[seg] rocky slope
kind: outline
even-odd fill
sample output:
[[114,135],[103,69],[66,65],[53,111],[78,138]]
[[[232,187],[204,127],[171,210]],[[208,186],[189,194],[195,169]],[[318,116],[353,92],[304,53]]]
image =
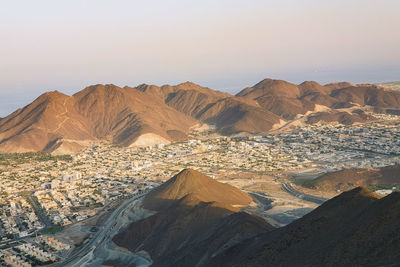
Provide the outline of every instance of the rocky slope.
[[303,116],[307,117],[306,123],[327,122],[338,122],[344,124],[360,123],[372,120],[372,116],[360,113],[354,113],[345,108],[369,106],[376,112],[400,115],[400,92],[390,91],[374,85],[354,85],[347,83],[338,83],[323,85],[310,81],[297,85],[279,80],[266,79],[253,86],[243,90],[235,96],[188,82],[174,86],[166,85],[160,87],[144,84],[134,88],[128,87],[121,88],[114,85],[98,85],[90,86],[72,96],[65,95],[56,91],[43,94],[29,105],[0,120],[0,153],[15,152],[42,151],[57,153],[68,153],[82,149],[92,141],[104,140],[125,146],[136,145],[148,145],[183,140],[194,126],[204,123],[214,125],[218,132],[228,135],[242,133],[263,133],[277,128],[287,121]]
[[[400,229],[400,193],[397,192],[383,198],[362,187],[355,188],[329,200],[305,216],[284,227],[274,228],[261,218],[242,212],[228,204],[216,201],[204,200],[205,196],[210,196],[207,185],[198,188],[196,194],[181,183],[167,182],[168,186],[162,187],[156,195],[162,191],[176,197],[154,215],[130,225],[126,230],[114,237],[113,241],[118,245],[135,252],[143,250],[149,252],[153,261],[153,266],[395,266],[400,260],[400,241],[398,233]],[[200,179],[197,172],[183,171],[182,179]],[[187,192],[186,196],[175,192]],[[221,195],[227,195],[225,191],[220,191]],[[177,181],[176,177],[170,179]]]
[[225,205],[238,206],[246,206],[251,203],[252,199],[249,195],[230,185],[221,183],[197,171],[190,169],[185,169],[160,186],[150,192],[144,200],[144,207],[153,210],[162,210],[173,204],[187,195],[194,195],[199,201],[210,202],[218,202]]
[[310,115],[307,119],[307,123],[310,124],[314,124],[320,122],[330,123],[335,122],[339,122],[344,125],[352,125],[356,123],[363,123],[374,120],[374,116],[368,115],[363,112],[359,113],[355,112],[350,113],[341,111],[343,112],[336,111],[338,112],[334,112],[330,111],[332,112],[317,112]]
[[200,86],[190,82],[186,82],[175,86],[168,85],[160,87],[152,85],[141,85],[135,89],[142,91],[162,100],[169,106],[204,123],[215,125],[217,130],[224,134],[230,134],[242,132],[254,133],[265,132],[269,131],[274,125],[280,122],[280,117],[260,107],[257,102],[247,99],[238,98],[231,95]]
[[[324,86],[317,83],[308,81],[298,85],[279,80],[266,79],[251,87],[247,88],[238,93],[237,96],[254,100],[259,103],[261,107],[273,113],[286,119],[294,119],[297,114],[304,114],[315,109],[315,104],[326,106],[332,109],[335,114],[335,118],[330,119],[336,120],[342,123],[342,118],[335,113],[334,109],[351,107],[356,105],[363,106],[367,105],[374,107],[375,112],[394,114],[400,110],[400,92],[389,91],[375,85],[368,84],[354,85],[345,82],[328,84]],[[360,121],[360,116],[349,113],[347,117],[359,117],[351,120]],[[346,117],[343,121],[350,121]]]
[[381,168],[373,169],[347,169],[335,172],[327,173],[313,180],[308,181],[303,184],[304,186],[324,191],[344,191],[352,189],[355,187],[362,186],[389,185],[400,184],[400,165],[395,165]]
[[[126,230],[114,237],[114,241],[117,245],[125,247],[132,251],[139,251],[144,250],[150,254],[153,261],[153,266],[200,266],[207,263],[212,255],[217,254],[245,239],[270,230],[275,229],[259,217],[253,216],[239,210],[230,204],[247,204],[251,199],[246,194],[233,187],[219,183],[201,173],[191,170],[184,170],[148,195],[145,200],[145,205],[160,211],[156,214],[143,220],[131,224]],[[164,197],[161,201],[160,196]]]
[[186,138],[189,128],[196,124],[195,120],[187,116],[139,91],[126,88],[120,88],[114,85],[97,85],[88,87],[72,96],[68,96],[58,92],[45,93],[29,105],[16,111],[7,117],[0,121],[0,152],[52,151],[61,148],[69,152],[81,149],[90,141],[102,139],[111,141],[116,144],[127,146],[134,144],[140,137],[146,134],[152,134],[145,137],[142,143],[146,144],[175,141]]
[[74,110],[74,101],[71,97],[56,91],[46,93],[42,95],[29,105],[22,109],[16,111],[0,121],[0,150],[2,153],[7,152],[16,152],[39,151],[43,150],[61,138],[80,141],[93,140],[92,136],[89,129],[89,122],[81,115]]
[[382,199],[363,188],[355,188],[328,201],[307,215],[285,227],[251,238],[231,248],[212,259],[208,266],[396,266],[400,260],[400,241],[398,233],[400,226],[397,222],[400,218],[400,193],[394,193]]

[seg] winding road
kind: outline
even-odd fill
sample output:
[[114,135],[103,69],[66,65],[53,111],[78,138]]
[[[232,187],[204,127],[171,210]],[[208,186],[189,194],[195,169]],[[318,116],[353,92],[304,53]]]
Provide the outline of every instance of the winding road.
[[282,184],[282,189],[288,193],[298,198],[302,199],[306,201],[312,202],[317,204],[320,205],[329,199],[306,194],[295,189],[294,188],[291,183],[287,183],[285,182],[280,184]]
[[116,223],[115,221],[122,212],[127,208],[135,201],[143,197],[147,192],[140,195],[137,195],[127,200],[115,210],[113,212],[103,225],[99,229],[92,237],[89,242],[85,244],[82,248],[73,255],[69,257],[64,261],[59,263],[56,267],[67,266],[78,266],[81,259],[85,257],[88,253],[92,252],[97,246],[103,242],[113,229]]
[[56,128],[52,132],[56,133],[63,125],[68,119],[70,119],[66,114],[68,113],[68,109],[66,105],[67,100],[68,100],[70,99],[65,99],[63,105],[63,106],[65,110],[63,113],[56,115],[56,118],[63,117],[64,117],[64,120],[58,124]]

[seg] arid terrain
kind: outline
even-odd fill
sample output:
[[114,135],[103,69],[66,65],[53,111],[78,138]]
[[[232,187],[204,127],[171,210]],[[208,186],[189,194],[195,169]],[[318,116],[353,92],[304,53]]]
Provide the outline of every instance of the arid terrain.
[[400,267],[400,1],[227,1],[178,1],[174,0],[134,1],[119,0],[51,1],[2,1],[0,16],[0,267],[365,267]]
[[90,86],[70,96],[56,91],[43,94],[30,104],[17,110],[8,116],[0,119],[0,153],[17,152],[34,152],[41,151],[62,154],[80,151],[95,141],[104,141],[123,146],[143,146],[168,143],[188,139],[188,133],[193,129],[208,125],[215,128],[220,134],[228,135],[244,133],[263,133],[280,128],[288,124],[295,126],[300,120],[307,124],[314,124],[319,122],[338,123],[349,125],[374,121],[374,113],[392,114],[397,115],[400,111],[400,93],[369,84],[354,85],[345,82],[322,85],[315,82],[304,82],[298,85],[280,80],[266,79],[251,87],[245,88],[235,96],[187,82],[175,86],[165,85],[161,87],[143,84],[136,87],[119,87],[111,84]]
[[[232,206],[238,201],[224,204],[218,201],[220,196],[206,194],[211,189],[206,186],[200,188],[181,187],[176,181],[190,183],[207,180],[200,173],[190,170],[184,170],[165,184],[170,185],[157,188],[154,195],[150,194],[145,198],[145,202],[152,203],[162,195],[167,199],[176,199],[169,207],[147,218],[134,222],[124,231],[115,236],[113,240],[116,244],[136,253],[146,251],[152,259],[152,266],[263,266],[267,265],[284,266],[295,264],[315,266],[321,263],[325,266],[337,265],[343,266],[361,263],[366,264],[389,264],[395,262],[400,256],[396,249],[400,245],[393,233],[398,230],[397,220],[399,216],[399,193],[395,193],[383,198],[362,187],[358,187],[329,200],[303,217],[283,227],[275,227],[257,216],[246,213]],[[222,197],[231,190],[226,187],[227,191],[220,191]],[[392,244],[389,250],[385,249],[387,242]],[[369,230],[372,227],[377,228],[372,235]],[[356,243],[358,249],[351,249]],[[307,253],[312,253],[313,257],[309,257]],[[206,178],[211,182],[212,178]],[[352,252],[348,254],[349,248]]]
[[[313,82],[305,82],[298,85],[279,80],[266,79],[234,96],[188,82],[174,86],[141,85],[137,87],[120,87],[113,85],[94,85],[70,96],[57,92],[46,93],[27,106],[0,120],[0,147],[6,152],[18,151],[23,153],[0,154],[0,176],[2,180],[0,202],[2,210],[0,229],[7,261],[47,264],[58,262],[63,266],[150,266],[218,266],[223,263],[256,266],[265,261],[272,265],[313,264],[319,262],[349,264],[354,260],[340,261],[343,253],[358,237],[341,236],[341,227],[352,229],[367,227],[377,223],[367,218],[383,216],[356,213],[366,219],[366,226],[354,221],[336,222],[331,214],[349,214],[349,210],[341,210],[340,206],[349,195],[362,202],[389,198],[399,190],[400,136],[398,109],[398,93],[374,85],[341,83],[323,85]],[[331,229],[338,237],[330,255],[325,257],[313,243],[325,244],[324,233],[307,229],[309,224]],[[316,254],[315,262],[294,255],[292,249],[297,250],[304,247]],[[379,237],[394,243],[383,230],[373,237],[371,249],[376,249]],[[367,261],[386,263],[381,257],[371,254]],[[43,253],[43,258],[29,258],[35,253]],[[364,232],[360,232],[360,240],[364,240]],[[271,246],[270,250],[264,252],[264,246]],[[387,256],[388,263],[395,258]],[[247,246],[255,248],[248,252]]]

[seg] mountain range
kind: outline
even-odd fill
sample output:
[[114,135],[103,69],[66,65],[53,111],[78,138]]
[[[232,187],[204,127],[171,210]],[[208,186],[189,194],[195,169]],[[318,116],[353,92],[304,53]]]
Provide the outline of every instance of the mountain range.
[[252,87],[245,88],[235,96],[187,82],[174,86],[167,85],[159,86],[142,84],[136,87],[119,87],[111,84],[90,86],[71,96],[66,95],[57,91],[45,93],[25,107],[17,110],[6,117],[0,119],[0,153],[39,151],[59,153],[67,153],[79,151],[92,142],[103,141],[125,146],[150,145],[180,141],[187,138],[189,132],[205,124],[213,126],[220,134],[229,135],[243,133],[263,133],[280,127],[289,121],[306,116],[306,123],[329,122],[338,122],[344,124],[362,123],[374,119],[372,115],[366,113],[363,108],[368,107],[375,112],[400,115],[400,92],[387,90],[375,85],[354,85],[345,82],[322,85],[315,82],[307,82],[297,85],[280,80],[265,79]]
[[[241,201],[248,202],[248,196],[235,188],[221,185],[219,194],[210,193],[212,185],[217,182],[193,170],[184,170],[146,197],[145,202],[158,203],[162,195],[168,204],[151,216],[131,224],[127,229],[115,236],[113,240],[117,245],[128,249],[133,252],[145,251],[150,254],[154,266],[395,266],[400,260],[400,240],[399,236],[400,226],[400,193],[396,192],[383,198],[362,187],[358,187],[329,200],[308,214],[284,227],[275,228],[259,217],[241,211],[233,205]],[[228,199],[231,193],[243,197]],[[205,187],[190,187],[200,182]],[[161,206],[156,205],[156,210]]]

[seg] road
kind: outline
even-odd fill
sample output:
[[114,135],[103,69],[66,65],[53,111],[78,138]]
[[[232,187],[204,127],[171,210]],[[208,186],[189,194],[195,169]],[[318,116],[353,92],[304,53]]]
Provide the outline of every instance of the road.
[[4,246],[12,246],[13,244],[25,239],[26,239],[36,236],[37,232],[35,232],[31,234],[23,237],[15,238],[13,240],[9,240],[0,242],[0,250],[4,248]]
[[137,195],[127,200],[115,210],[113,212],[110,216],[106,221],[104,225],[100,227],[98,231],[92,237],[89,242],[84,245],[80,250],[73,255],[69,257],[64,261],[58,264],[57,267],[66,266],[72,266],[76,260],[79,260],[92,251],[106,238],[113,229],[116,223],[115,221],[122,212],[131,204],[135,201],[143,197],[147,192],[140,195]]
[[268,210],[272,208],[272,204],[271,206],[272,200],[267,197],[267,196],[260,194],[256,192],[243,191],[245,192],[251,196],[251,197],[257,201],[262,205],[263,205],[264,210]]
[[328,199],[311,195],[306,194],[295,189],[293,187],[291,183],[281,183],[282,185],[282,189],[288,193],[296,197],[304,200],[307,201],[315,203],[319,205],[323,203]]
[[31,192],[29,196],[26,196],[26,200],[29,202],[33,209],[35,213],[38,218],[42,223],[44,225],[44,229],[50,228],[54,226],[50,219],[46,214],[46,213],[41,206],[37,199],[34,195],[34,192]]
[[30,204],[39,220],[43,225],[44,228],[39,230],[35,230],[34,232],[26,236],[15,238],[11,240],[3,241],[0,242],[0,246],[4,246],[11,245],[16,242],[30,238],[35,236],[46,230],[46,229],[53,228],[58,227],[56,228],[61,228],[60,226],[56,226],[51,222],[50,218],[46,215],[46,211],[42,208],[36,197],[34,196],[34,192],[29,192],[29,194],[24,195],[24,197],[29,204]]

